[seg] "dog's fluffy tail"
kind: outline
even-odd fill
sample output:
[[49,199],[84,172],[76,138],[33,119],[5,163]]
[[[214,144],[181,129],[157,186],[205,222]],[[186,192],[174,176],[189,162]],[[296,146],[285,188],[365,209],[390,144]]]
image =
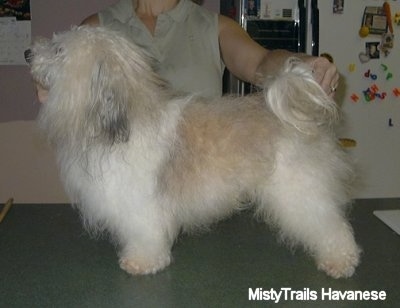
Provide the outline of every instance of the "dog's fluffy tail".
[[315,80],[314,80],[311,67],[303,62],[296,58],[289,58],[284,67],[278,75],[273,77],[267,77],[265,86],[264,95],[268,106],[281,122],[283,122],[286,126],[293,127],[303,133],[310,134],[314,134],[324,127],[328,127],[337,122],[339,115],[338,107],[331,97],[330,98]]

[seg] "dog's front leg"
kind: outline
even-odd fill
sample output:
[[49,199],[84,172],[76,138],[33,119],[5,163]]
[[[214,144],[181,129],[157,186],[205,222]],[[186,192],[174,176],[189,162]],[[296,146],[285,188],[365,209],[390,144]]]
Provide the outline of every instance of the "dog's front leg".
[[163,248],[158,247],[158,248],[155,247],[151,248],[142,246],[135,244],[137,245],[128,245],[121,251],[120,256],[121,254],[119,263],[121,268],[130,274],[135,275],[140,275],[153,274],[163,269],[169,265],[171,261],[170,248],[163,247]]
[[120,229],[120,242],[121,246],[119,263],[121,268],[130,274],[135,275],[153,274],[163,269],[169,265],[171,261],[171,248],[173,241],[168,235],[162,224],[154,220],[150,221],[146,217],[141,221],[135,221],[136,224],[132,224],[128,226],[129,231]]
[[163,269],[169,265],[171,261],[171,248],[178,231],[175,229],[172,216],[162,211],[162,207],[156,202],[149,202],[145,204],[140,201],[139,205],[131,206],[128,205],[123,207],[122,217],[120,216],[114,232],[118,241],[120,248],[119,256],[120,258],[119,262],[122,269],[131,274],[136,275],[153,274]]

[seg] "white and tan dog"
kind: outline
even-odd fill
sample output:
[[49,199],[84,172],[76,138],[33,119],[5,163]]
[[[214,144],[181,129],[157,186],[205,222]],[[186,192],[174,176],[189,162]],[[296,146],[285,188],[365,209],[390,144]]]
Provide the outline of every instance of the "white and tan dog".
[[243,207],[242,199],[254,201],[254,210],[258,217],[278,227],[283,238],[291,244],[299,244],[315,258],[318,268],[335,278],[352,276],[359,261],[359,249],[355,242],[351,227],[345,218],[345,205],[349,203],[353,172],[347,156],[341,149],[333,132],[333,127],[339,118],[336,105],[313,79],[311,68],[295,59],[290,59],[278,76],[267,78],[266,87],[263,93],[240,98],[226,97],[211,100],[195,96],[186,96],[175,93],[154,72],[147,57],[141,49],[123,37],[103,28],[76,27],[70,31],[56,35],[50,40],[37,42],[32,48],[31,69],[34,80],[49,90],[48,100],[41,108],[39,122],[57,151],[62,179],[73,203],[78,205],[87,225],[96,231],[108,231],[120,246],[120,267],[132,274],[155,273],[170,264],[172,244],[180,232],[205,227],[232,214]]

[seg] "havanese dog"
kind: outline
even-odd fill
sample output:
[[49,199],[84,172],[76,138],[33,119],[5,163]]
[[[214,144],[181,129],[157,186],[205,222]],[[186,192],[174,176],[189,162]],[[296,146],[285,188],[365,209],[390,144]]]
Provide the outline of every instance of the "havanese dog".
[[311,68],[296,58],[289,59],[278,76],[265,76],[264,91],[244,97],[226,97],[211,99],[174,92],[155,72],[151,59],[144,51],[123,36],[105,28],[80,26],[56,35],[50,40],[40,40],[33,44],[29,58],[33,79],[48,91],[48,99],[41,108],[38,120],[56,151],[62,180],[73,204],[77,205],[88,228],[97,232],[107,231],[118,245],[120,267],[131,274],[157,273],[171,263],[171,247],[180,233],[204,228],[250,205],[256,216],[279,230],[278,235],[291,245],[302,246],[315,260],[318,268],[335,278],[352,276],[359,261],[360,250],[354,239],[352,229],[346,218],[346,205],[350,204],[354,173],[348,154],[341,148],[333,130],[340,117],[338,107],[314,80]]

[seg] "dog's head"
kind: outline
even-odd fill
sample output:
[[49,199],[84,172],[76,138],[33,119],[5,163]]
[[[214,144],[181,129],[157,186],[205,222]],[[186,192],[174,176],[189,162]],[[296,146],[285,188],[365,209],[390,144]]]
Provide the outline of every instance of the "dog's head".
[[149,110],[159,87],[164,87],[164,83],[153,71],[149,59],[141,49],[122,36],[106,28],[81,26],[60,34],[55,34],[51,40],[42,39],[33,44],[31,51],[25,55],[30,65],[33,79],[43,87],[49,91],[48,100],[44,105],[39,116],[39,120],[51,139],[57,139],[64,137],[83,140],[87,143],[106,143],[110,145],[128,140],[131,128],[132,115],[139,112],[138,117],[143,109]]

